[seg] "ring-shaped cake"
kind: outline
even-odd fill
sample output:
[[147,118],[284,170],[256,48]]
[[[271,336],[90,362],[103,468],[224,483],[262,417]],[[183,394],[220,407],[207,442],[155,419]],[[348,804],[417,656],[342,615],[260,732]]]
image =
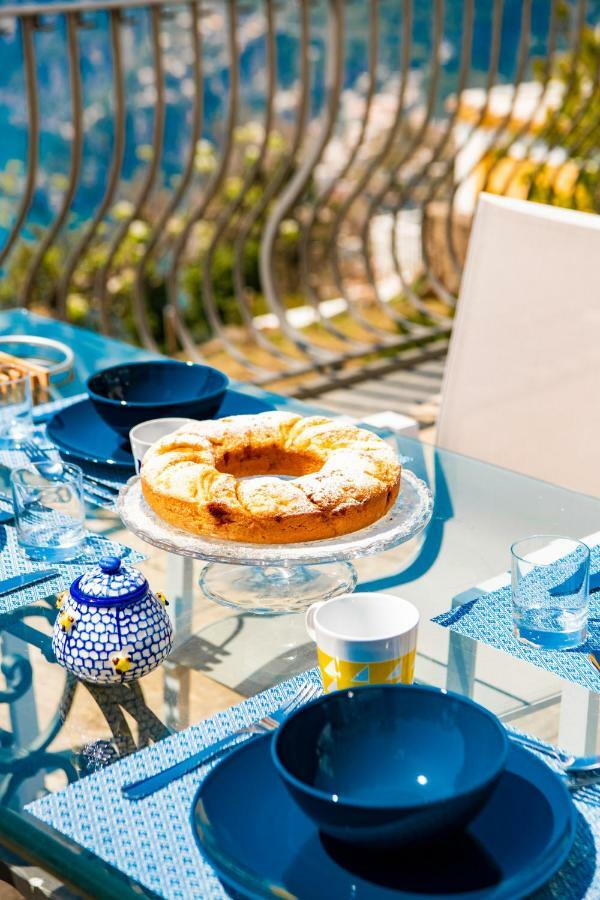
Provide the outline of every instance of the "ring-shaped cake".
[[275,544],[319,540],[356,531],[384,516],[394,503],[399,492],[401,466],[391,446],[371,432],[323,417],[305,417],[292,413],[276,411],[253,415],[243,415],[189,424],[156,442],[145,454],[141,471],[142,491],[147,502],[162,519],[187,532],[252,543]]

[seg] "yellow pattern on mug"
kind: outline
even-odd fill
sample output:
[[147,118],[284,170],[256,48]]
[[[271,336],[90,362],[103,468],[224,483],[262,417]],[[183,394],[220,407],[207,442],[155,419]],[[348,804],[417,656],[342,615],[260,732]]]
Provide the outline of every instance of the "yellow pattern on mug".
[[327,654],[319,647],[317,647],[319,665],[323,682],[323,688],[326,693],[341,689],[363,686],[369,684],[387,684],[402,683],[409,684],[413,683],[416,651],[416,647],[403,656],[380,662],[350,662],[338,659]]

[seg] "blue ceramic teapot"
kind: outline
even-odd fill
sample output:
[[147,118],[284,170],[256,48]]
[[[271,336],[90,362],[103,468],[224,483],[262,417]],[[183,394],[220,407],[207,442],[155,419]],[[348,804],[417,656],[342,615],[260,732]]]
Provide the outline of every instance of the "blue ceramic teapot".
[[164,595],[152,592],[146,579],[138,569],[126,564],[117,556],[105,556],[95,566],[72,583],[70,590],[64,592],[56,599],[59,612],[55,623],[52,644],[57,661],[72,673],[84,680],[104,684],[131,681],[148,674],[166,658],[172,648],[172,626],[165,608],[166,602]]

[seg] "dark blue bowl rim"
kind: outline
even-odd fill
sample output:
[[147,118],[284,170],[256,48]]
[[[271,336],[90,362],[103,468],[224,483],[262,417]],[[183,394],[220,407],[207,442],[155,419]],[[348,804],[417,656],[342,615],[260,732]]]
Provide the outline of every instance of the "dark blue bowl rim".
[[99,376],[126,368],[135,368],[143,366],[170,366],[194,368],[209,370],[221,379],[221,384],[213,389],[198,397],[191,397],[174,402],[170,401],[173,405],[182,406],[212,399],[217,397],[226,391],[230,381],[226,374],[211,366],[190,361],[163,359],[154,360],[150,359],[117,364],[98,371],[89,376],[86,382],[86,389],[91,399],[123,409],[128,406],[143,408],[161,406],[161,401],[121,401],[112,399],[96,392],[92,386],[93,380]]
[[[273,882],[266,883],[256,874],[238,866],[218,845],[213,834],[214,827],[209,821],[201,836],[197,828],[199,800],[220,766],[215,765],[206,775],[196,789],[191,806],[189,819],[196,846],[203,857],[215,870],[220,881],[226,886],[254,900],[273,897]],[[577,811],[572,801],[568,804],[569,820],[558,845],[552,846],[552,858],[548,859],[548,849],[544,849],[544,860],[536,860],[536,868],[530,868],[529,876],[513,875],[507,881],[503,881],[499,895],[504,900],[514,900],[517,888],[524,896],[528,896],[547,883],[566,861],[573,848],[577,829]],[[249,744],[262,741],[273,744],[273,735],[262,735],[250,742],[244,741],[223,757],[223,762],[237,753],[245,753]],[[509,752],[518,757],[532,756],[529,750],[509,742]],[[549,767],[545,767],[546,775],[560,782],[558,774]],[[455,894],[457,900],[468,900],[472,892]],[[539,757],[534,756],[535,762],[543,764]],[[427,900],[428,895],[418,895]],[[568,796],[566,788],[562,785],[564,792]]]
[[[311,786],[299,779],[290,772],[279,758],[278,749],[287,723],[301,716],[305,709],[328,702],[328,699],[351,693],[383,691],[410,691],[449,697],[475,709],[495,727],[500,738],[501,749],[498,754],[498,763],[493,769],[490,765],[488,773],[467,790],[455,792],[433,798],[418,804],[419,808],[434,807],[456,797],[467,798],[476,793],[499,777],[506,766],[509,746],[508,738],[504,727],[493,713],[469,698],[455,692],[426,685],[417,685],[390,684],[386,685],[371,685],[350,689],[345,689],[322,695],[305,704],[286,718],[282,725],[278,727],[272,738],[271,751],[272,760],[280,777],[301,792],[327,803],[332,803],[331,794]],[[370,801],[360,801],[339,795],[335,804],[336,808],[385,811],[391,812],[414,809],[414,804],[395,803],[389,806]]]

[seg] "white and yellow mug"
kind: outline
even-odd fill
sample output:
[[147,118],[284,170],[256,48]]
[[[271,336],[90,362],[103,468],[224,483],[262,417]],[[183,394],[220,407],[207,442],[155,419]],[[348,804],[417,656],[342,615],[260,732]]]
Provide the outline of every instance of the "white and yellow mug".
[[318,659],[325,692],[373,684],[413,683],[419,612],[410,602],[391,594],[357,592],[314,604],[306,612],[306,625],[309,635],[317,644]]

